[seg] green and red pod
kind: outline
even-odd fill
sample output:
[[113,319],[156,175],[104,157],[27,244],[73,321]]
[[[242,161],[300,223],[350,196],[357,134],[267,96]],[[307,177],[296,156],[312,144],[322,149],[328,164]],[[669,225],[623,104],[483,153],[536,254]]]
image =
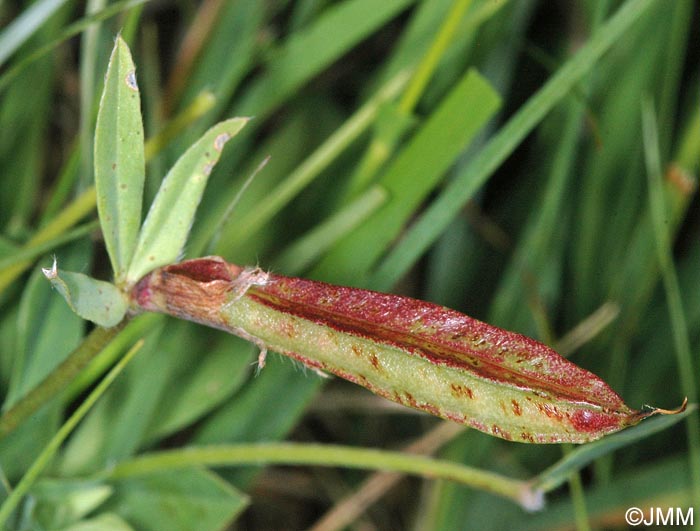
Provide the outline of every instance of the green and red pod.
[[642,412],[630,408],[602,379],[559,356],[554,350],[530,338],[489,325],[448,308],[416,299],[266,273],[256,268],[243,268],[213,256],[158,268],[139,281],[132,290],[132,303],[139,309],[164,313],[230,332],[256,343],[264,351],[268,349],[287,355],[307,365],[357,383],[390,400],[467,425],[503,439],[529,443],[588,442],[630,426],[655,413],[671,413],[657,408]]

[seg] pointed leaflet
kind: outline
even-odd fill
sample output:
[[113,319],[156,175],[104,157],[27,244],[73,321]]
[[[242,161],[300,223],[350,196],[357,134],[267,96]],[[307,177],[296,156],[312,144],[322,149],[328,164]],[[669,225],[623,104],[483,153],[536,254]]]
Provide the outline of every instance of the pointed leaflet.
[[116,326],[124,317],[128,308],[128,303],[125,296],[117,287],[110,283],[97,280],[80,273],[64,271],[59,271],[55,260],[51,269],[42,268],[42,272],[53,286],[64,298],[72,310],[81,317],[104,327]]
[[128,47],[122,38],[118,35],[110,58],[96,124],[94,152],[95,178],[98,211],[106,246],[112,265],[117,283],[122,283],[135,247],[140,223],[143,186],[145,176],[144,135],[140,107],[140,97],[135,74],[135,67]]
[[228,331],[314,367],[353,381],[386,398],[461,423],[504,439],[531,443],[588,442],[631,425],[660,410],[641,412],[630,409],[606,383],[591,373],[571,363],[546,346],[524,336],[483,323],[448,308],[409,298],[276,275],[227,263],[218,257],[207,257],[165,267],[140,280],[132,292],[132,301],[142,309],[166,313]]
[[150,209],[141,231],[136,249],[127,276],[127,281],[132,284],[154,268],[176,261],[183,248],[209,176],[214,166],[218,161],[225,144],[229,140],[239,132],[247,122],[249,118],[233,118],[220,123],[210,129],[180,157],[164,179]]

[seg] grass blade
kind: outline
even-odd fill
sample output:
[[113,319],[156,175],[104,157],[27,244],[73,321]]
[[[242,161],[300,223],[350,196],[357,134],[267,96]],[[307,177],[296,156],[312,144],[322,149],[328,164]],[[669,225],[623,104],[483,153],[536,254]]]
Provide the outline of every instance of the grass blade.
[[638,425],[621,432],[611,435],[601,440],[578,448],[556,463],[539,474],[534,480],[534,484],[545,492],[550,492],[567,481],[571,473],[581,469],[597,459],[614,451],[625,447],[670,427],[691,415],[697,414],[697,405],[689,405],[685,411],[676,415],[662,416],[650,419]]
[[347,235],[357,226],[384,204],[388,198],[386,191],[380,186],[374,186],[363,193],[334,215],[288,246],[275,261],[278,268],[283,271],[290,273],[297,273],[306,269],[312,265],[314,261],[321,257],[326,250],[341,238]]
[[381,289],[392,286],[432,244],[454,218],[464,205],[548,112],[566,96],[574,85],[595,65],[597,60],[609,49],[652,4],[654,0],[630,0],[591,38],[588,43],[549,80],[544,87],[525,104],[471,162],[460,175],[450,183],[380,265],[372,278],[372,285]]
[[42,25],[57,11],[66,3],[66,0],[40,0],[22,13],[19,17],[3,30],[0,36],[0,66],[5,63],[8,58],[28,39],[32,36],[37,29]]
[[77,425],[107,389],[142,346],[142,341],[138,341],[110,371],[81,404],[62,426],[22,478],[10,495],[0,507],[0,527],[4,525],[21,499],[28,491],[56,453],[61,445]]
[[[371,267],[385,249],[399,234],[407,221],[484,124],[490,119],[500,104],[500,98],[487,81],[474,70],[470,70],[444,99],[387,169],[379,183],[387,189],[391,199],[346,239],[342,240],[324,259],[312,274],[320,278],[333,278],[336,282],[345,284],[357,280],[358,273]],[[363,265],[359,267],[355,260],[362,256]],[[376,230],[377,226],[383,227],[381,231]]]
[[[649,202],[657,252],[671,323],[673,340],[682,391],[693,401],[697,400],[696,375],[692,357],[688,327],[684,312],[682,298],[673,258],[667,220],[667,209],[664,203],[664,194],[656,119],[651,102],[647,99],[642,102],[642,115],[643,133],[649,188]],[[687,418],[687,432],[689,451],[689,460],[694,498],[700,500],[700,420],[696,412]],[[696,528],[700,528],[700,521]]]

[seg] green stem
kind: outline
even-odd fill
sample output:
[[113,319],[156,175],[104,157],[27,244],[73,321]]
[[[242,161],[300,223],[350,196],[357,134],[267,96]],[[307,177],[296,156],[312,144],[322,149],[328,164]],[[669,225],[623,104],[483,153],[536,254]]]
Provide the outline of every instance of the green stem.
[[139,340],[124,356],[95,388],[61,427],[35,460],[12,492],[0,507],[0,528],[4,528],[4,524],[20,501],[28,491],[45,468],[68,436],[115,379],[143,344],[143,340]]
[[62,363],[0,417],[0,440],[9,434],[27,418],[60,392],[73,381],[76,376],[121,330],[128,321],[124,320],[118,325],[110,329],[100,328],[94,329],[84,340]]
[[[575,522],[577,531],[590,531],[591,529],[586,506],[584,491],[579,470],[572,472],[568,480],[572,504],[573,504]],[[570,455],[572,451],[572,445],[563,445],[562,448],[564,456]]]
[[459,482],[474,488],[490,492],[512,500],[528,510],[539,510],[543,504],[542,492],[531,488],[528,482],[507,477],[455,463],[406,453],[331,445],[287,443],[260,443],[256,444],[223,445],[199,447],[146,454],[118,464],[102,475],[109,479],[118,479],[149,474],[155,472],[192,466],[219,466],[273,464],[337,466],[400,472],[433,479],[446,479]]
[[419,100],[439,63],[440,59],[446,51],[459,26],[462,19],[473,0],[456,0],[452,6],[428,51],[417,68],[398,105],[400,111],[406,114],[410,114]]

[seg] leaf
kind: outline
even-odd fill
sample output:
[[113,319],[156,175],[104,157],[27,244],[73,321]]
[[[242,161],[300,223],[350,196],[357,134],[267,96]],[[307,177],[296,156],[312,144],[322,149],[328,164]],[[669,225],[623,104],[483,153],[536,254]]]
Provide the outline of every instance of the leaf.
[[576,449],[538,475],[534,482],[536,486],[546,492],[552,491],[570,478],[571,473],[583,468],[595,460],[618,449],[625,447],[639,440],[664,430],[686,418],[697,410],[697,405],[693,404],[677,414],[672,416],[665,416],[651,419],[643,424],[632,428],[622,433],[618,433],[589,445]]
[[[30,276],[19,303],[19,311],[16,321],[17,343],[12,346],[12,369],[7,393],[3,406],[6,411],[12,407],[56,368],[80,342],[83,335],[84,321],[74,314],[55,294],[39,270],[34,270]],[[78,267],[90,259],[89,243],[77,242],[62,250],[65,263],[73,267]],[[27,448],[20,448],[20,454],[31,455]],[[3,455],[7,455],[8,449],[2,447]]]
[[12,23],[7,25],[0,34],[0,66],[35,33],[37,29],[47,22],[66,2],[66,0],[41,0],[34,3],[22,12]]
[[261,119],[269,115],[272,110],[297,89],[370,35],[412,4],[414,0],[387,0],[380,2],[373,0],[352,0],[328,6],[321,15],[305,28],[292,34],[267,64],[263,75],[241,98],[236,107],[253,113]]
[[219,159],[225,144],[243,128],[249,118],[234,118],[219,123],[210,129],[180,157],[164,179],[149,211],[140,234],[137,245],[127,276],[127,283],[134,283],[154,268],[176,261],[185,243],[210,173]]
[[128,309],[128,302],[126,298],[118,288],[110,283],[94,279],[84,274],[65,271],[58,272],[55,258],[51,268],[42,268],[43,273],[53,286],[64,298],[72,310],[81,317],[106,328],[116,326],[124,317]]
[[21,500],[26,495],[38,478],[48,465],[66,439],[90,409],[121,372],[126,365],[142,346],[143,341],[139,340],[105,376],[63,424],[51,439],[24,474],[9,495],[0,506],[0,528],[4,529],[8,519],[14,512]]
[[655,413],[676,413],[654,409],[644,412],[633,410],[601,379],[561,357],[550,348],[527,337],[483,323],[448,308],[410,298],[265,273],[257,268],[242,268],[215,256],[163,267],[142,280],[132,291],[133,302],[145,310],[158,311],[222,329],[254,342],[261,348],[261,366],[267,348],[287,355],[311,367],[348,379],[386,398],[474,428],[504,439],[530,443],[588,442],[630,426]]
[[[333,279],[337,281],[349,283],[358,278],[358,272],[366,273],[400,234],[407,223],[430,193],[436,187],[447,171],[500,106],[500,98],[485,78],[473,69],[468,71],[437,107],[404,148],[389,165],[379,182],[388,191],[390,199],[328,253],[314,271],[313,276]],[[376,230],[377,226],[383,227],[381,231]]]
[[98,516],[74,524],[68,527],[62,529],[59,531],[133,531],[133,528],[124,520],[115,514],[105,513]]
[[654,3],[650,0],[636,0],[625,3],[594,35],[583,47],[552,76],[542,88],[526,102],[469,162],[464,168],[440,193],[421,216],[403,236],[401,240],[382,261],[377,268],[371,280],[373,286],[392,286],[426,251],[444,231],[468,202],[521,143],[524,139],[561,100],[570,94],[573,87],[598,64],[600,57],[615,43],[626,35],[630,28],[645,12]]
[[108,503],[110,509],[131,523],[136,530],[187,530],[212,531],[225,529],[248,504],[247,496],[225,483],[213,473],[197,468],[191,468],[146,474],[142,476],[115,481],[115,493]]
[[135,67],[128,47],[122,38],[118,35],[110,58],[96,124],[94,153],[95,179],[98,211],[106,246],[118,284],[123,280],[136,244],[141,216],[141,207],[145,175],[144,136],[140,105],[140,98],[135,73]]
[[324,253],[327,249],[341,238],[348,234],[364,221],[386,202],[388,195],[385,189],[379,185],[375,185],[354,199],[354,200],[284,249],[276,261],[276,267],[281,270],[288,271],[301,271],[307,268]]
[[45,479],[38,482],[32,490],[36,505],[33,511],[33,518],[42,529],[55,529],[75,523],[94,511],[112,494],[112,487],[95,481],[86,481]]

